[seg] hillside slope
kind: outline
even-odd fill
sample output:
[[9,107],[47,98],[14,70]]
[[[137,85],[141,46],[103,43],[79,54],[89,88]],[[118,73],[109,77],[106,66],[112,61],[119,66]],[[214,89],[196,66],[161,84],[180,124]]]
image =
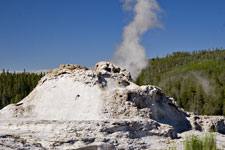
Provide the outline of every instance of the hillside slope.
[[225,115],[225,50],[220,50],[218,49],[214,51],[200,50],[202,51],[195,51],[191,53],[187,52],[176,52],[163,58],[158,58],[150,59],[148,67],[144,69],[135,82],[139,85],[145,85],[149,84],[159,86],[163,91],[167,95],[173,97],[177,100],[178,104],[187,111],[191,111],[198,114],[211,115]]

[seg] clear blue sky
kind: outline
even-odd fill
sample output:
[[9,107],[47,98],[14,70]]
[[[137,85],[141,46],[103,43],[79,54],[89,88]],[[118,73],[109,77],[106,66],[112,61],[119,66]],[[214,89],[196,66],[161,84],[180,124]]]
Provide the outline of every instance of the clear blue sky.
[[[112,55],[116,47],[121,41],[121,37],[123,28],[131,19],[131,15],[123,12],[122,7],[122,3],[118,0],[0,0],[0,69],[4,68],[11,70],[22,70],[25,68],[28,70],[35,70],[55,68],[62,64],[78,64],[88,66],[93,66],[96,62],[109,59]],[[225,0],[158,0],[160,7],[165,11],[160,15],[161,22],[164,26],[164,29],[155,29],[148,32],[144,35],[142,43],[146,49],[147,57],[150,58],[158,56],[161,57],[174,51],[195,50],[221,47],[225,48]]]

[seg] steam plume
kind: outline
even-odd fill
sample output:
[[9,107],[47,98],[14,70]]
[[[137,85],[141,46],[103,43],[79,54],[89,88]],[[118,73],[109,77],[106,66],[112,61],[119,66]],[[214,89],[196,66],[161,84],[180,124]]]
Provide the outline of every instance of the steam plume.
[[196,78],[197,84],[198,82],[201,86],[205,94],[213,96],[215,96],[213,91],[214,87],[213,86],[212,81],[205,77],[205,79],[200,73],[196,72],[192,71],[193,72],[189,72]]
[[[142,69],[146,67],[147,63],[146,58],[145,49],[140,43],[142,35],[150,28],[161,27],[161,26],[158,21],[158,18],[157,13],[160,12],[160,8],[157,3],[156,0],[121,0],[125,2],[123,6],[124,10],[132,11],[134,13],[134,17],[132,21],[124,28],[123,36],[123,40],[117,48],[112,59],[112,62],[126,69],[131,72],[132,76],[135,78],[138,76]],[[136,4],[134,6],[134,8],[132,4]]]

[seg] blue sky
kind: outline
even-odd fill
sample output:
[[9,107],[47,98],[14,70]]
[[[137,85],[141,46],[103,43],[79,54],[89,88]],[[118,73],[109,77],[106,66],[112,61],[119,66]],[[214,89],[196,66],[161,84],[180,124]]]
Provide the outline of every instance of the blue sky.
[[[0,69],[19,70],[27,69],[28,70],[35,70],[55,68],[62,64],[78,64],[86,66],[92,66],[99,61],[110,59],[116,47],[121,41],[121,36],[123,31],[123,27],[131,21],[133,15],[125,13],[122,9],[122,3],[118,0],[0,0]],[[218,48],[225,47],[225,0],[158,0],[159,5],[164,11],[160,16],[161,23],[164,25],[164,29],[153,29],[146,33],[143,37],[142,43],[146,49],[146,53],[148,58],[165,56],[168,53],[175,51],[193,50]]]

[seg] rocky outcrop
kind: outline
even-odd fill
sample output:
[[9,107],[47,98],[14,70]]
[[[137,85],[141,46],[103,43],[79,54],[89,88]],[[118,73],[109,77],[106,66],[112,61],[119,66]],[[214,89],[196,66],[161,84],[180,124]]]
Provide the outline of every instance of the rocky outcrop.
[[74,65],[69,64],[65,65],[60,65],[59,68],[55,69],[48,70],[47,73],[49,74],[51,74],[60,75],[57,73],[63,70],[68,70],[72,71],[76,69],[81,69],[88,70],[88,68],[87,67],[83,67],[78,65]]
[[196,115],[192,114],[194,115],[190,115],[189,119],[192,125],[192,129],[195,130],[201,131],[205,131],[212,132],[210,131],[217,132],[218,132],[222,134],[225,134],[225,117],[221,116],[200,116]]
[[179,133],[190,130],[207,131],[213,129],[218,132],[224,134],[224,117],[217,117],[197,116],[185,112],[179,107],[174,99],[165,95],[160,88],[153,85],[139,86],[134,83],[130,73],[124,69],[107,62],[101,62],[96,64],[94,70],[89,70],[85,67],[81,67],[77,65],[62,65],[57,69],[50,70],[47,75],[42,78],[35,89],[25,98],[20,103],[8,105],[0,111],[0,146],[13,145],[11,141],[15,141],[14,145],[18,148],[45,149],[119,149],[149,149],[154,148],[154,141],[169,138],[174,139],[178,138]]
[[97,64],[96,63],[94,71],[75,65],[60,65],[59,69],[55,69],[42,78],[38,85],[31,94],[19,103],[10,105],[4,108],[0,113],[2,116],[6,116],[12,118],[29,118],[53,120],[88,120],[111,119],[152,119],[162,123],[172,125],[177,132],[182,132],[191,128],[189,121],[186,118],[185,112],[181,110],[173,99],[165,96],[161,91],[161,89],[155,86],[139,86],[134,83],[129,72],[119,67],[107,62],[101,62]]

